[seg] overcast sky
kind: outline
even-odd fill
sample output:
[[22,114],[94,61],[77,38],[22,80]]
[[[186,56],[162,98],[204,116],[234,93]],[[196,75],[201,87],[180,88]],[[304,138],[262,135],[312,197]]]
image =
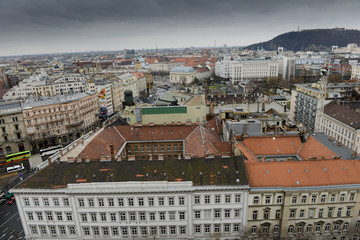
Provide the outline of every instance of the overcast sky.
[[118,50],[126,48],[162,48],[200,46],[214,46],[214,39],[217,45],[242,46],[269,40],[282,33],[299,29],[343,27],[353,29],[360,29],[359,13],[360,5],[360,0],[95,0],[0,0],[0,56],[10,55],[97,50]]

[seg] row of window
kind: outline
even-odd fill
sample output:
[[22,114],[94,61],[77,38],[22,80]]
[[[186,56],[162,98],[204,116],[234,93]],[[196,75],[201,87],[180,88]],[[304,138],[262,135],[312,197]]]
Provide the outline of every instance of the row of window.
[[[56,197],[50,198],[38,198],[36,197],[32,198],[32,202],[31,204],[30,198],[26,197],[27,198],[23,198],[24,205],[27,206],[60,206],[60,198]],[[62,198],[62,206],[70,206],[70,203],[69,198]]]
[[[141,144],[139,149],[137,145],[132,145],[134,146],[128,146],[128,152],[138,152],[140,148],[141,153],[142,152],[145,152],[145,146]],[[177,151],[179,150],[182,151],[184,146],[180,145],[180,149],[177,144],[170,144],[166,145],[166,151],[173,151],[171,150]],[[146,148],[147,148],[147,152],[151,152],[152,151],[152,147],[149,145],[147,145]],[[160,145],[160,151],[165,151],[165,145]],[[153,151],[158,151],[158,145],[154,145],[153,147]]]
[[[348,207],[347,206],[346,211],[341,207],[337,208],[337,212],[335,208],[336,207],[329,207],[327,213],[327,215],[324,214],[324,209],[322,208],[318,209],[318,218],[331,217],[351,217],[352,213],[352,207]],[[316,210],[315,208],[312,208],[308,209],[308,215],[306,215],[306,210],[304,209],[290,209],[289,218],[314,218],[315,216]],[[265,219],[274,218],[274,217],[270,215],[270,210],[266,208],[263,212],[263,218]],[[275,213],[275,219],[280,219],[281,217],[281,210],[277,209]],[[258,219],[258,210],[254,210],[252,214],[252,218],[255,220]],[[359,214],[360,216],[360,212],[359,210]],[[299,213],[297,216],[297,212]]]
[[[345,194],[347,193],[341,193],[340,195],[336,194],[326,195],[328,194],[323,194],[319,196],[317,195],[311,195],[310,197],[306,195],[298,196],[292,196],[291,199],[291,203],[293,204],[297,204],[302,203],[300,204],[315,203],[325,203],[329,202],[329,203],[349,201],[355,201],[355,193]],[[253,200],[253,204],[275,204],[273,201],[273,197],[272,195],[268,195],[262,200],[265,202],[261,202],[259,196],[254,196]],[[279,194],[276,198],[276,204],[282,204],[283,200],[283,196]],[[310,198],[310,202],[309,201]]]
[[218,194],[218,195],[211,196],[213,195],[203,195],[205,196],[197,195],[199,196],[194,196],[194,204],[208,204],[215,203],[213,204],[232,203],[241,203],[242,198],[242,194],[228,194],[222,195]]
[[186,220],[186,211],[169,211],[151,212],[139,211],[140,212],[133,211],[130,212],[111,212],[109,213],[105,212],[93,213],[89,213],[85,212],[79,213],[81,221],[84,222],[88,222],[109,221],[116,222],[118,221],[123,222],[146,221],[165,221]]
[[41,235],[45,236],[49,235],[49,234],[53,236],[60,235],[76,235],[76,233],[75,226],[54,226],[36,225],[30,225],[30,230],[32,235]]
[[[71,212],[60,212],[44,211],[46,212],[38,211],[33,212],[31,211],[27,211],[26,213],[28,222],[29,221],[37,220],[40,221],[73,221],[73,216]],[[36,220],[35,218],[36,215]]]
[[[349,224],[350,223],[346,222],[342,224],[340,223],[334,223],[332,228],[330,223],[324,224],[326,225],[320,224],[321,223],[315,225],[315,233],[328,232],[332,231],[337,232],[341,229],[346,232],[349,228]],[[305,224],[298,224],[295,229],[294,225],[290,225],[288,228],[288,234],[299,233],[304,233],[304,231],[307,233],[312,233],[313,231],[313,226],[312,224],[308,224],[305,229]],[[266,234],[270,233],[270,230],[268,225],[263,225],[261,229],[261,234]],[[276,234],[279,233],[279,225],[275,225],[272,230],[272,233]],[[257,226],[252,226],[251,231],[252,234],[259,234]],[[358,229],[360,226],[360,222],[359,221],[356,225]]]

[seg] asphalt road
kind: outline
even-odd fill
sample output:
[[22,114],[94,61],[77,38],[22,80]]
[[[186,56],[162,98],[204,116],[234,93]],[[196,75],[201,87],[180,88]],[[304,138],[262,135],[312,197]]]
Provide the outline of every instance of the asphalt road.
[[24,234],[20,218],[16,204],[16,203],[11,204],[13,205],[7,205],[7,202],[1,206],[0,209],[0,238],[1,240],[14,239],[22,239],[24,238]]

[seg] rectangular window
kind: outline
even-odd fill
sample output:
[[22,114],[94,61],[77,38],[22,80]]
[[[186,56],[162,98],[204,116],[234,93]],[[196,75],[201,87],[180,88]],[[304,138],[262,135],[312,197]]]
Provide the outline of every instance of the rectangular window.
[[326,195],[322,194],[324,195],[321,195],[321,201],[320,199],[321,203],[325,203],[326,199]]
[[348,207],[346,212],[346,216],[351,216],[351,212],[352,208],[350,207]]
[[279,227],[280,226],[276,225],[275,224],[273,232],[276,233],[280,232],[279,231]]
[[214,212],[214,218],[220,218],[221,214],[221,210],[219,209],[215,209]]
[[45,226],[39,226],[40,229],[40,233],[43,235],[47,235],[47,230]]
[[195,224],[194,229],[195,234],[200,234],[201,232],[201,225],[196,225]]
[[170,213],[169,211],[169,220],[175,220],[175,212],[171,211]]
[[[84,199],[78,199],[79,207],[84,207]],[[44,200],[45,200],[45,199],[44,198]]]
[[139,212],[139,217],[140,221],[146,221],[146,219],[145,212]]
[[34,220],[33,213],[31,212],[27,212],[28,220]]
[[153,197],[149,197],[148,200],[149,207],[150,206],[154,206],[154,198]]
[[337,217],[341,217],[342,213],[342,208],[338,208]]
[[95,236],[99,236],[100,235],[99,228],[100,227],[92,227],[94,237]]
[[76,234],[75,230],[75,226],[69,226],[69,234],[71,235],[75,235]]
[[214,233],[220,233],[220,224],[214,224]]
[[119,232],[118,227],[112,227],[112,235],[114,236],[118,236],[119,234]]
[[295,212],[297,211],[293,210],[290,210],[290,218],[295,218]]
[[257,196],[255,196],[253,200],[253,204],[259,204],[259,197]]
[[48,221],[53,221],[53,216],[52,212],[46,212],[46,216]]
[[230,231],[230,224],[224,224],[224,231],[225,233],[229,233]]
[[330,202],[335,202],[335,199],[336,195],[334,194],[332,194],[330,198]]
[[155,221],[155,212],[150,212],[149,215],[149,220],[151,221]]
[[306,203],[307,197],[308,196],[302,196],[301,201],[301,203]]
[[32,234],[36,234],[37,236],[38,232],[37,227],[35,226],[30,226],[31,232]]
[[123,198],[119,198],[118,201],[119,206],[124,206],[124,199]]
[[309,209],[309,218],[313,218],[315,214],[315,209]]
[[29,198],[24,198],[24,202],[25,206],[30,206],[30,203]]
[[87,215],[88,214],[84,213],[79,214],[81,215],[81,218],[83,222],[87,222]]
[[200,204],[200,196],[194,196],[194,203],[196,204]]
[[277,204],[281,204],[282,202],[282,196],[277,196]]
[[200,211],[201,210],[196,210],[195,209],[194,214],[195,219],[200,219],[201,218]]
[[39,199],[37,198],[32,199],[34,200],[34,206],[39,206]]
[[300,218],[304,218],[305,212],[306,211],[302,209],[301,211],[300,209],[300,215],[299,216]]
[[207,209],[203,210],[204,212],[204,219],[210,219],[211,217],[211,209]]
[[113,198],[109,198],[108,201],[109,207],[115,206],[114,205],[114,199]]
[[215,195],[215,203],[220,203],[221,201],[221,196],[219,195]]
[[179,219],[181,220],[185,220],[185,212],[184,211],[180,211],[179,214]]
[[173,206],[174,204],[174,197],[170,197],[169,196],[168,201],[169,206]]
[[128,227],[121,227],[121,231],[123,236],[128,236]]
[[180,226],[179,229],[179,231],[181,235],[185,235],[186,233],[186,227],[184,226]]
[[129,216],[130,221],[136,221],[136,217],[135,212],[131,212],[130,211]]
[[179,197],[179,205],[185,205],[185,197]]
[[231,201],[231,195],[225,195],[225,203],[230,203]]
[[240,217],[241,213],[240,215],[241,211],[240,209],[234,209],[234,217]]
[[265,199],[265,204],[270,204],[271,198],[270,196],[266,196]]
[[264,213],[264,219],[268,219],[269,217],[269,210],[265,210]]
[[128,206],[134,206],[134,199],[132,198],[128,198]]
[[57,219],[58,221],[62,221],[63,219],[62,212],[56,212]]
[[63,201],[64,202],[64,206],[69,206],[70,204],[69,203],[69,199],[68,198],[64,198]]
[[167,230],[166,232],[166,226],[160,226],[160,234],[162,235],[166,235]]
[[210,204],[210,195],[206,195],[204,198],[205,204]]
[[159,212],[159,220],[160,220],[164,221],[165,219],[165,212]]
[[54,202],[54,206],[59,206],[60,204],[59,203],[59,199],[58,198],[54,198],[53,201]]
[[41,220],[42,222],[43,218],[42,212],[36,212],[37,218],[40,222]]
[[333,213],[333,208],[329,208],[328,211],[328,217],[332,217]]
[[316,195],[312,195],[311,199],[311,203],[316,203],[317,196]]
[[276,219],[280,219],[281,211],[282,210],[276,210],[275,217]]
[[120,212],[120,221],[126,221],[126,216],[125,212]]
[[72,221],[73,220],[72,215],[72,213],[70,212],[68,212],[66,213],[67,221]]
[[90,213],[90,217],[92,222],[96,222],[97,220],[97,214],[95,213]]
[[258,211],[253,211],[253,219],[256,220],[257,218]]
[[103,198],[99,198],[98,201],[99,207],[103,207],[104,205],[104,199]]
[[354,201],[355,197],[355,193],[351,193],[349,199],[349,201]]
[[241,203],[241,194],[236,194],[235,197],[235,202],[237,203]]
[[296,204],[297,202],[297,196],[293,196],[292,199],[292,204]]
[[109,228],[107,227],[102,227],[102,230],[103,236],[109,236]]
[[342,193],[340,196],[340,202],[346,201],[345,200],[345,193]]
[[323,209],[319,209],[318,217],[321,218],[323,217]]
[[164,204],[164,197],[160,197],[158,198],[159,206],[163,206]]

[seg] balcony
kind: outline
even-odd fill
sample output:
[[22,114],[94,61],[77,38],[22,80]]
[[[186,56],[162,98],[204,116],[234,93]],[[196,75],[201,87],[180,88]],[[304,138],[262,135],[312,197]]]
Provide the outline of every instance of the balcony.
[[69,128],[78,126],[83,124],[84,122],[84,120],[80,120],[82,121],[72,123],[70,124],[66,124],[66,127]]

